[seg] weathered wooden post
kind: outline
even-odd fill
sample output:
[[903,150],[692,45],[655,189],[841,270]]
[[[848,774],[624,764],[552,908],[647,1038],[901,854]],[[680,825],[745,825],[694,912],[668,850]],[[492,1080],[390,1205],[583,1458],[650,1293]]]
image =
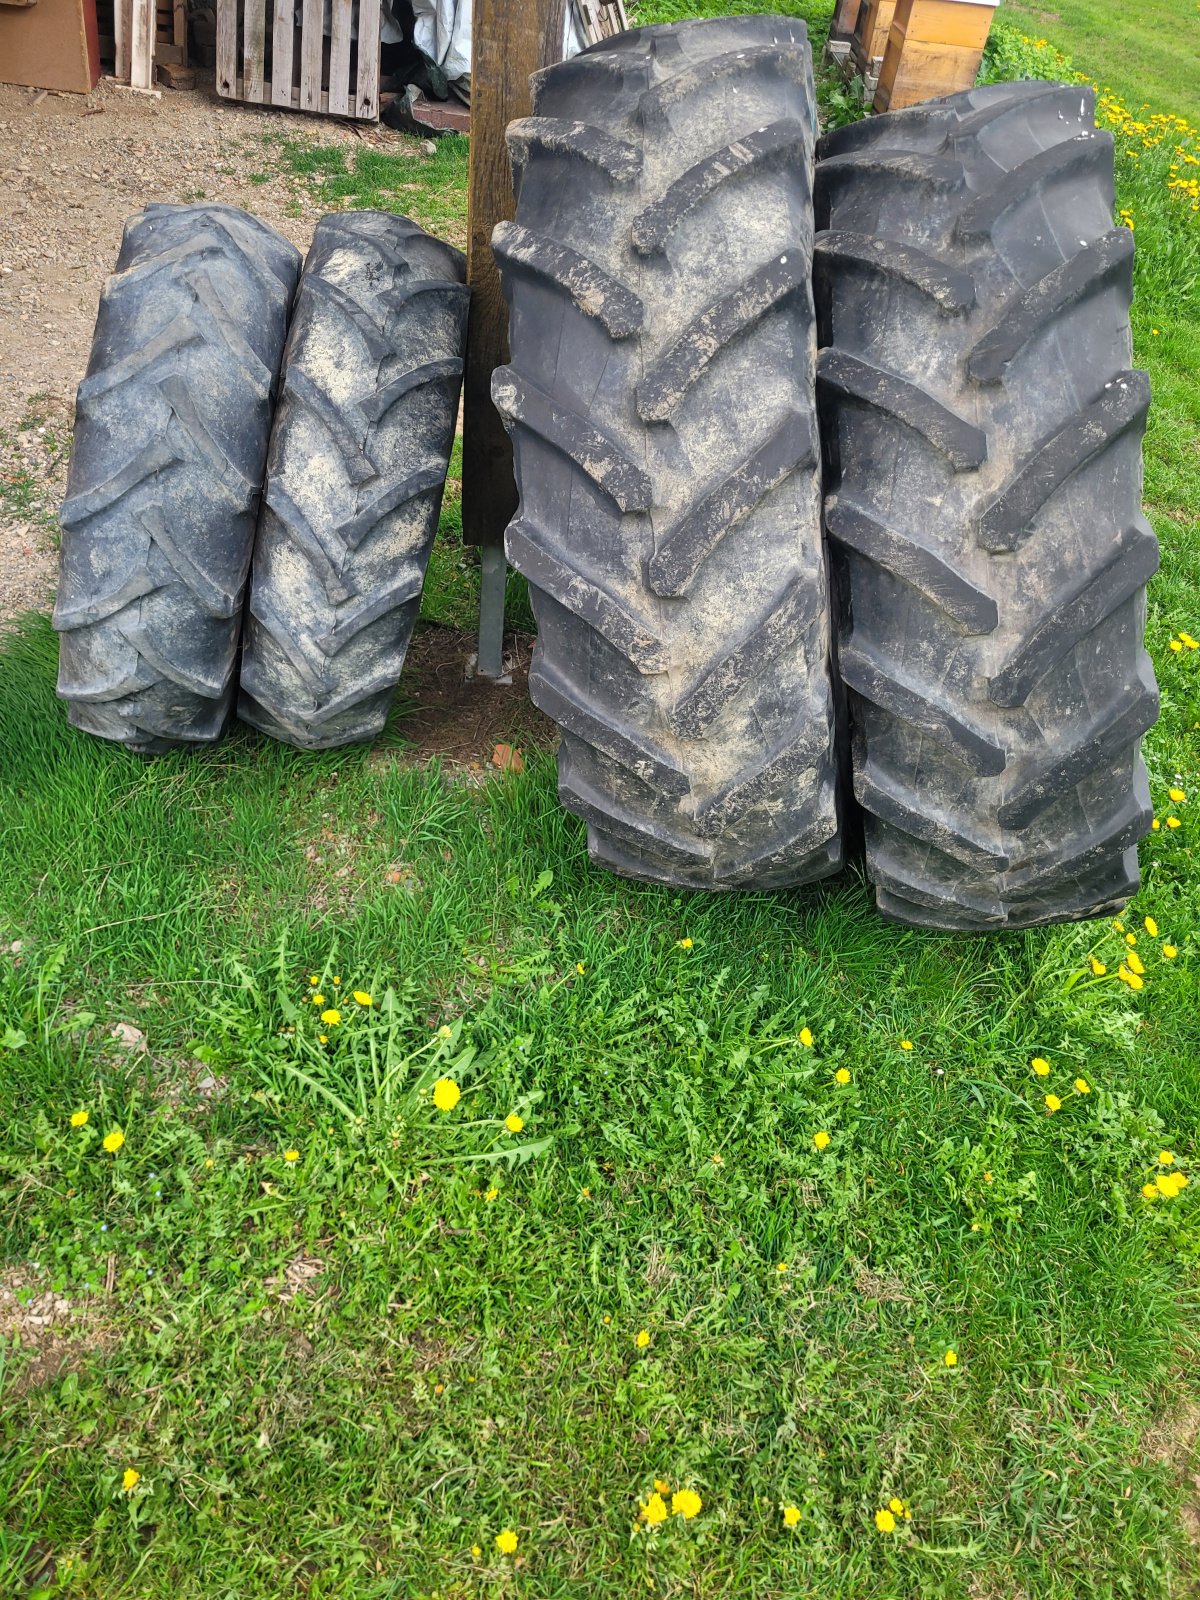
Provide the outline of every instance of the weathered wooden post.
[[565,0],[476,0],[473,18],[468,234],[468,278],[471,301],[464,388],[462,510],[464,542],[481,547],[481,601],[477,669],[481,677],[498,678],[502,672],[505,572],[503,534],[517,504],[511,445],[489,396],[492,371],[508,359],[507,312],[489,239],[496,222],[513,218],[515,205],[504,131],[511,120],[530,115],[529,76],[561,58]]

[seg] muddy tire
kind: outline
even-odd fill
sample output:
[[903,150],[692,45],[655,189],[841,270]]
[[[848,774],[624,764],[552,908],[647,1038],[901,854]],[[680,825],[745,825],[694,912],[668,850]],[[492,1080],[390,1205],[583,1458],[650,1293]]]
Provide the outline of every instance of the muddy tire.
[[528,578],[540,635],[529,682],[533,701],[560,725],[559,790],[564,805],[587,821],[591,859],[633,878],[707,889],[794,884],[825,876],[840,866],[827,587],[820,532],[811,288],[813,99],[810,55],[803,23],[749,15],[628,31],[534,78],[533,116],[508,130],[519,195],[516,222],[499,226],[493,241],[511,311],[511,365],[496,372],[492,394],[512,433],[521,504],[505,541],[510,562]]
[[256,219],[233,207],[154,205],[127,222],[115,271],[103,289],[88,371],[78,390],[73,454],[63,510],[60,579],[53,623],[60,634],[59,694],[67,700],[72,725],[147,754],[219,737],[229,717],[244,595],[270,427],[272,402],[300,260],[294,247]]
[[913,925],[984,930],[1098,916],[1115,910],[1138,888],[1137,844],[1152,816],[1139,739],[1157,716],[1157,689],[1143,642],[1146,582],[1157,566],[1157,541],[1141,513],[1141,439],[1150,397],[1145,374],[1132,370],[1129,317],[1133,236],[1112,226],[1112,137],[1094,130],[1091,90],[1039,83],[989,87],[836,131],[818,147],[815,277],[822,348],[818,367],[826,458],[826,518],[839,600],[839,667],[850,698],[855,793],[865,814],[868,868],[883,913]]
[[418,611],[424,575],[440,511],[461,386],[468,296],[462,253],[430,237],[409,219],[378,211],[327,216],[318,225],[302,276],[287,345],[252,570],[238,709],[242,719],[275,738],[309,750],[372,739],[384,725]]

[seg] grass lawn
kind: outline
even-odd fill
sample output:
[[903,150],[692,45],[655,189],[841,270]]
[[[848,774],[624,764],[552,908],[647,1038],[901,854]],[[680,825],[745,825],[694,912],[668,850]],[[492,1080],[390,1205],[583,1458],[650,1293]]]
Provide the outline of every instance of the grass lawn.
[[[525,770],[476,781],[405,759],[403,711],[377,749],[302,756],[240,730],[217,749],[145,763],[71,732],[54,697],[55,640],[37,617],[5,641],[0,679],[0,1595],[199,1600],[657,1596],[921,1600],[1158,1600],[1200,1593],[1197,1194],[1161,1194],[1200,1151],[1200,655],[1180,635],[1200,637],[1200,215],[1172,177],[1192,144],[1150,113],[1191,115],[1173,62],[1108,34],[1067,39],[1068,5],[1036,29],[1120,91],[1098,45],[1140,75],[1148,112],[1105,111],[1118,131],[1119,200],[1139,238],[1135,347],[1157,396],[1147,446],[1147,503],[1164,548],[1147,627],[1164,709],[1145,745],[1160,828],[1143,845],[1143,892],[1122,920],[975,940],[886,926],[857,876],[807,893],[706,898],[629,885],[588,867],[581,825],[558,808],[550,754],[530,750]],[[453,543],[453,497],[426,608],[443,622],[469,619],[471,570]],[[416,206],[392,168],[349,169],[339,153],[329,198]],[[462,152],[448,145],[446,190],[428,204],[460,215]],[[1115,977],[1122,960],[1145,969],[1140,990]],[[643,0],[643,17],[684,9]]]

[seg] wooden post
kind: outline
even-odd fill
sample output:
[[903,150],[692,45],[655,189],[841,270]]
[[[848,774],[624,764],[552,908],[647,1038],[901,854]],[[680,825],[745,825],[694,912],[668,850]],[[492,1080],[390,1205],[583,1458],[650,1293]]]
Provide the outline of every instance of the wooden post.
[[503,622],[503,533],[517,506],[511,445],[489,395],[492,371],[508,359],[507,312],[489,239],[497,222],[513,218],[515,205],[504,131],[510,121],[530,114],[529,76],[561,57],[565,0],[475,0],[473,19],[468,234],[468,281],[471,292],[468,344],[464,380],[462,507],[464,543],[482,546],[484,589],[478,669],[482,676],[499,677]]

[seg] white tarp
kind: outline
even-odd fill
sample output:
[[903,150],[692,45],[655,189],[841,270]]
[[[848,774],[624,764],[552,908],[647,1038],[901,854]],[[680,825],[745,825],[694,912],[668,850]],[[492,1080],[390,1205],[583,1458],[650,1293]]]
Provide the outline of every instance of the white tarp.
[[[471,63],[472,0],[412,0],[415,21],[414,44],[439,64],[449,80],[468,94]],[[565,9],[563,58],[577,55],[584,46],[575,25],[572,8],[569,2]],[[510,3],[526,3],[526,0],[510,0]]]

